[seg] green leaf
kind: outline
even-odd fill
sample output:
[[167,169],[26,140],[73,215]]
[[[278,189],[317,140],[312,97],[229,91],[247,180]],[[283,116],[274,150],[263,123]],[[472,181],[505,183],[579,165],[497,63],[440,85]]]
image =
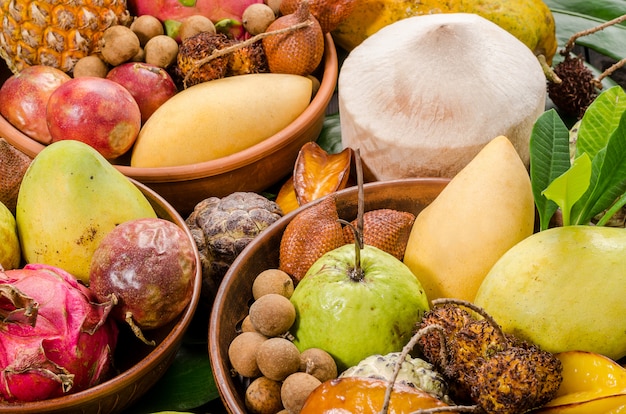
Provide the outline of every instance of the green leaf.
[[626,192],[626,112],[623,111],[618,127],[614,130],[609,139],[606,147],[599,151],[593,159],[593,171],[590,188],[580,201],[574,206],[572,214],[575,224],[588,224],[593,217],[607,209],[620,197]]
[[206,343],[192,344],[187,343],[180,348],[172,364],[161,379],[151,388],[129,412],[137,414],[151,413],[168,410],[177,411],[184,411],[199,407],[219,397],[212,373]]
[[535,123],[530,137],[530,174],[533,194],[540,221],[540,230],[548,229],[548,224],[558,207],[555,202],[546,198],[542,193],[554,179],[566,172],[570,166],[569,131],[555,110],[551,109],[542,114]]
[[564,173],[552,181],[550,184],[542,193],[546,198],[555,202],[561,209],[564,227],[571,224],[570,215],[572,206],[576,203],[589,187],[591,176],[591,160],[587,154],[583,153],[580,157],[576,158],[569,169]]
[[[622,25],[613,25],[593,34],[581,37],[575,42],[579,45],[587,47],[596,51],[617,61],[626,56],[626,26]],[[578,32],[592,28],[606,22],[605,20],[571,11],[558,9],[551,9],[555,20],[557,41],[561,49],[566,44],[571,36]]]
[[[608,21],[625,13],[623,0],[548,0],[544,0],[549,8],[570,11]],[[621,23],[626,25],[626,22]]]
[[626,110],[626,93],[621,87],[616,86],[601,93],[593,102],[589,107],[581,120],[576,145],[576,152],[577,156],[585,152],[593,159],[598,152],[603,148],[607,146],[608,141],[614,130],[618,127],[622,115]]
[[338,113],[327,115],[325,118],[322,130],[317,140],[318,145],[330,154],[333,154],[341,152],[343,148],[341,138],[340,118]]

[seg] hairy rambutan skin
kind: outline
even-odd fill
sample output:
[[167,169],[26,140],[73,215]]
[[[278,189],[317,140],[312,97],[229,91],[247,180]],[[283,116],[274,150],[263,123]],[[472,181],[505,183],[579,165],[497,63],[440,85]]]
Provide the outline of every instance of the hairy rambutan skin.
[[567,55],[563,61],[555,66],[554,71],[561,80],[561,83],[551,82],[548,86],[548,94],[553,103],[565,114],[580,119],[583,115],[590,104],[597,96],[597,91],[593,81],[594,77],[592,73],[585,65],[581,56],[573,56]]

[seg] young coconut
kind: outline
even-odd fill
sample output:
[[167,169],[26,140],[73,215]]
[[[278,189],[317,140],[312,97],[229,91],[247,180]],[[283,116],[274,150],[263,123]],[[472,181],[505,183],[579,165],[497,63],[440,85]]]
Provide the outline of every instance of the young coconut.
[[343,63],[338,82],[342,142],[344,147],[360,148],[367,179],[382,180],[420,176],[452,177],[477,154],[484,145],[498,135],[507,135],[528,167],[530,133],[536,119],[545,109],[546,79],[539,61],[525,45],[504,29],[475,14],[451,13],[418,16],[404,19],[381,29],[353,50]]

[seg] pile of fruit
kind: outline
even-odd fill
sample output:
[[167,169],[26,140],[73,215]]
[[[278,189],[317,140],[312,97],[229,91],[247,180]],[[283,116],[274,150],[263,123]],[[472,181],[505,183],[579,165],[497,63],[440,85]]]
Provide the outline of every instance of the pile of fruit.
[[[324,56],[325,36],[348,13],[351,2],[331,12],[319,6],[323,2],[283,2],[273,7],[255,0],[217,6],[211,2],[201,2],[182,11],[177,1],[160,2],[138,1],[113,1],[95,5],[87,2],[60,6],[52,10],[38,3],[3,2],[0,11],[3,26],[0,35],[0,54],[14,74],[1,87],[0,114],[25,135],[44,145],[66,139],[80,140],[92,146],[109,160],[137,167],[158,167],[191,164],[222,157],[245,149],[275,134],[293,121],[307,108],[320,82],[319,68]],[[241,110],[241,103],[246,101],[246,111]],[[12,30],[24,26],[29,30]]]
[[[2,164],[17,167],[4,176],[0,193],[0,312],[2,316],[0,335],[1,404],[46,400],[82,391],[117,375],[123,369],[116,364],[117,358],[129,349],[117,350],[119,333],[123,330],[140,345],[142,341],[151,346],[157,345],[149,336],[176,319],[191,303],[197,276],[197,249],[187,230],[171,221],[172,217],[159,217],[148,196],[89,145],[78,141],[66,140],[50,144],[32,160],[23,157],[4,141]],[[25,171],[14,186],[8,185],[20,169]]]

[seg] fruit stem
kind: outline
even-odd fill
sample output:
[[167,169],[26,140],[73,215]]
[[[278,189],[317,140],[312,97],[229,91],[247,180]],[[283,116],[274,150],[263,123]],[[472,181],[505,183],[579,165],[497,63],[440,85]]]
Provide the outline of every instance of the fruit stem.
[[140,328],[134,322],[132,316],[133,316],[131,311],[125,313],[125,320],[128,325],[129,325],[132,331],[135,335],[138,338],[147,345],[154,346],[157,344],[154,340],[150,341],[145,338]]
[[266,37],[274,35],[286,33],[310,26],[314,23],[311,19],[306,21],[295,24],[281,29],[260,33],[243,41],[239,42],[227,47],[220,49],[216,49],[209,55],[195,62],[194,63],[194,68],[187,73],[183,80],[185,87],[189,78],[193,73],[193,72],[212,60],[223,56],[245,47],[249,46],[258,41]]
[[565,47],[560,53],[564,56],[568,55],[574,47],[576,41],[581,37],[593,34],[606,28],[613,25],[618,24],[626,20],[626,14],[625,14],[618,17],[597,26],[578,32],[571,36],[567,43]]
[[602,81],[605,77],[609,76],[617,70],[622,67],[626,64],[626,58],[622,58],[622,59],[614,64],[608,68],[603,72],[596,78],[592,80],[592,82],[596,88],[601,89],[603,88]]

